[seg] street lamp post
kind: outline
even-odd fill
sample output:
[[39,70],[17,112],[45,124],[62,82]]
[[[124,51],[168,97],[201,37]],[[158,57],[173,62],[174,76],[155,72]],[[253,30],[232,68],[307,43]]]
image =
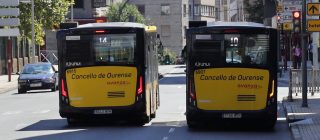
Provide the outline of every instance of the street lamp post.
[[303,0],[302,7],[302,23],[301,38],[302,56],[302,89],[302,107],[308,107],[307,94],[307,73],[306,54],[306,41],[305,43],[306,35],[306,0]]

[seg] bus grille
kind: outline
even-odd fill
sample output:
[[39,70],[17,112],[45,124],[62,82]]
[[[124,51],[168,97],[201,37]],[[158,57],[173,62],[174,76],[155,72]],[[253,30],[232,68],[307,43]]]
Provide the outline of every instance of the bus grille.
[[256,101],[256,95],[238,95],[237,100],[238,101]]
[[125,92],[123,91],[118,91],[116,92],[108,92],[108,98],[116,98],[125,97]]

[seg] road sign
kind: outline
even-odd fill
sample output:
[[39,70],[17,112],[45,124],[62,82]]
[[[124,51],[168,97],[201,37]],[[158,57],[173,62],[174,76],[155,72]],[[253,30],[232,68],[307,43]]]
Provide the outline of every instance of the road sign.
[[0,19],[0,26],[19,26],[20,24],[20,22],[19,18],[3,18],[5,19]]
[[320,12],[319,7],[320,3],[308,3],[307,6],[307,13],[309,16],[316,15],[320,15]]
[[19,4],[19,0],[0,0],[0,6],[18,6]]
[[292,12],[286,12],[282,13],[278,13],[277,15],[281,17],[279,18],[284,22],[291,22],[293,18],[292,17]]
[[292,22],[284,22],[283,25],[283,30],[292,30],[293,26]]
[[285,5],[284,8],[284,12],[288,12],[291,13],[293,11],[301,11],[302,9],[302,5]]
[[20,36],[20,33],[18,28],[12,28],[10,29],[0,29],[0,37],[13,36]]
[[19,14],[19,8],[0,8],[0,16],[18,16]]
[[320,20],[308,20],[307,23],[307,30],[311,32],[320,32]]

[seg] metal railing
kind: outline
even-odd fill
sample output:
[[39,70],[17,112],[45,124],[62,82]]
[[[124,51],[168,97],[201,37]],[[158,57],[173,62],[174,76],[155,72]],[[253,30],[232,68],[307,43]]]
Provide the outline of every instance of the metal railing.
[[41,62],[49,62],[55,65],[59,64],[58,63],[57,52],[56,50],[42,50],[40,51],[41,57]]
[[[300,69],[290,69],[289,74],[289,92],[288,99],[291,100],[292,100],[292,95],[294,92],[297,97],[298,95],[298,93],[302,93],[302,70]],[[320,70],[308,69],[307,72],[307,91],[309,94],[310,92],[313,97],[314,93],[319,93],[320,91]]]

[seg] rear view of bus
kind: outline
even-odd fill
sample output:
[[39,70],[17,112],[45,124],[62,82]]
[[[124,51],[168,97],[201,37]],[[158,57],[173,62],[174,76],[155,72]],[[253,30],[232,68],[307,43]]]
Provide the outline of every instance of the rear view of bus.
[[258,124],[269,128],[273,128],[277,117],[277,40],[277,30],[255,23],[234,23],[218,22],[210,25],[199,27],[190,27],[187,32],[187,114],[187,122],[189,127],[193,127],[198,126],[198,123],[211,122],[220,122],[221,120],[227,122],[237,122],[237,120],[252,122],[258,122]]
[[67,118],[69,124],[75,123],[77,120],[86,119],[103,118],[118,119],[122,118],[129,119],[142,124],[150,121],[150,107],[149,95],[147,96],[145,91],[147,87],[144,87],[147,83],[145,75],[146,71],[145,56],[145,42],[149,41],[145,39],[145,25],[134,23],[96,23],[94,24],[89,24],[66,30],[59,31],[57,35],[59,54],[60,90],[60,110],[59,110],[61,117]]

